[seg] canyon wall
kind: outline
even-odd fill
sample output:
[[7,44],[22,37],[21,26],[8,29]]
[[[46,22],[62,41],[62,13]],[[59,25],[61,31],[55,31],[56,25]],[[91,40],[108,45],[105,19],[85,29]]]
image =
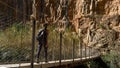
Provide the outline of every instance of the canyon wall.
[[[72,25],[74,28],[75,32],[76,32],[79,34],[83,34],[83,40],[85,45],[88,45],[93,46],[98,44],[99,43],[95,41],[96,38],[96,40],[102,37],[98,36],[102,31],[105,38],[108,32],[108,34],[111,32],[117,36],[117,39],[115,36],[113,41],[119,40],[120,36],[119,34],[120,30],[120,0],[34,0],[36,1],[30,0],[0,0],[0,12],[2,12],[5,14],[10,15],[16,18],[17,19],[25,20],[29,20],[30,15],[33,13],[34,13],[34,17],[35,16],[38,23],[37,25],[39,25],[42,23],[48,22],[49,23],[59,23],[64,22],[66,26],[66,23]],[[109,38],[113,39],[112,37]],[[104,44],[107,45],[107,44],[108,43]],[[102,43],[101,45],[103,45]],[[92,40],[93,39],[95,40]]]

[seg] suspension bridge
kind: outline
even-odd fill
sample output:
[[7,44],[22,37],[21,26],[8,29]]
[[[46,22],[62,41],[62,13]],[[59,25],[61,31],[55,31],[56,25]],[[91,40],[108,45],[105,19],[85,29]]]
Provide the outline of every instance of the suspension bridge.
[[[58,45],[58,46],[54,46],[50,47],[53,49],[49,52],[53,52],[48,57],[49,58],[47,63],[44,62],[42,58],[42,62],[41,60],[40,63],[36,63],[35,59],[33,59],[34,53],[32,56],[33,61],[32,61],[34,68],[55,68],[62,67],[60,68],[68,67],[72,67],[82,64],[86,62],[88,62],[95,59],[100,57],[101,55],[101,53],[97,50],[91,47],[86,46],[78,44],[75,44],[75,40],[71,39],[73,40],[69,41],[69,45],[64,42],[63,44],[64,38],[62,38],[61,34],[59,35],[57,35],[56,38],[59,36],[60,36],[60,39],[58,40],[56,39],[53,41],[55,42],[51,45],[57,45],[56,44]],[[12,17],[6,16],[5,15],[1,13],[0,16],[1,17],[0,20],[0,25],[1,25],[0,27],[1,29],[10,26],[12,23],[13,25],[15,21],[16,23],[18,20],[16,21],[16,19],[15,19],[11,16]],[[31,63],[15,63],[13,64],[2,64],[1,63],[0,68],[29,68],[31,67]],[[23,45],[23,43],[22,43],[24,38],[22,36],[23,33],[21,33],[21,45]],[[33,39],[33,42],[35,42],[35,39]],[[69,50],[69,52],[66,52],[66,50]],[[36,27],[33,27],[33,30],[35,30],[34,28]],[[34,37],[32,38],[35,38],[35,35],[33,35]],[[58,48],[58,50],[54,49],[57,48]],[[34,23],[33,26],[35,25]],[[58,44],[60,43],[60,45],[59,45]],[[64,47],[67,46],[69,47]],[[14,58],[16,57],[11,57]],[[53,44],[55,43],[57,43],[55,44]],[[32,51],[34,51],[33,49]],[[49,53],[47,54],[49,55]],[[58,42],[59,40],[59,43]],[[56,55],[57,54],[59,55]]]
[[[101,55],[101,53],[97,50],[91,47],[86,46],[84,45],[76,44],[74,40],[72,38],[72,40],[68,42],[66,42],[70,44],[66,44],[65,40],[64,39],[60,34],[60,39],[56,39],[59,37],[59,34],[54,36],[56,37],[51,39],[53,40],[54,39],[53,43],[48,45],[51,45],[51,50],[49,50],[48,57],[49,58],[47,63],[44,62],[42,57],[42,61],[39,62],[41,63],[36,63],[34,55],[35,39],[35,23],[33,23],[33,28],[32,47],[33,49],[29,51],[33,51],[32,52],[32,58],[28,59],[33,61],[30,62],[32,63],[21,63],[23,62],[18,63],[10,64],[11,63],[5,64],[0,64],[0,68],[31,68],[29,67],[33,68],[33,67],[30,66],[34,66],[34,68],[59,68],[60,66],[60,68],[69,67],[69,68],[72,67],[83,64],[84,63],[85,63],[100,57]],[[16,22],[20,22],[19,19],[15,19],[15,17],[9,15],[5,15],[5,13],[0,13],[0,30],[7,29],[4,27],[6,27],[10,26]],[[20,45],[18,45],[22,47],[24,43],[27,44],[24,41],[25,38],[26,40],[26,36],[22,36],[24,35],[23,31],[25,29],[22,29],[22,31],[20,33]],[[19,58],[19,56],[20,55],[12,57],[7,57],[7,59],[13,59],[17,57]],[[11,43],[13,43],[13,41],[11,41],[11,37],[6,38],[8,39],[7,41]],[[31,52],[30,52],[26,52],[25,55],[27,55],[29,53],[30,53],[29,55],[31,55],[31,53]],[[15,38],[17,39],[17,32],[14,37]],[[23,50],[17,49],[24,52],[25,52],[23,48]],[[16,41],[17,45],[19,42],[17,41]],[[10,45],[9,43],[6,45]],[[10,54],[14,54],[12,53],[14,52],[10,53]],[[24,58],[22,57],[20,57],[20,58]],[[3,39],[2,41],[4,41]],[[60,46],[59,44],[60,42]],[[13,32],[14,34],[14,31]],[[26,33],[27,35],[27,32]],[[59,49],[56,49],[57,48]],[[66,51],[67,50],[69,51]]]
[[[45,63],[47,62],[42,62],[38,63],[34,62],[34,68],[56,68],[63,67],[61,68],[68,67],[72,67],[83,64],[83,63],[88,62],[95,59],[100,57],[100,55],[101,55],[99,51],[88,47],[87,46],[85,51],[85,47],[83,48],[82,48],[80,52],[81,54],[81,56],[77,58],[74,57],[74,52],[71,59],[62,59],[60,57],[60,60],[47,61],[49,62]],[[0,67],[11,68],[30,68],[31,64],[29,63],[21,63],[17,64],[6,64],[0,65]]]

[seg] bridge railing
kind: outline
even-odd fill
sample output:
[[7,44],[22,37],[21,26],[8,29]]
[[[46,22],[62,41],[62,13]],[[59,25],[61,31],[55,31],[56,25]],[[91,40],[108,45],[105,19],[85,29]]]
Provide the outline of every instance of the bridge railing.
[[[79,39],[80,38],[76,39],[72,37],[69,37],[73,35],[68,35],[68,33],[65,33],[61,34],[58,32],[54,32],[53,36],[49,36],[48,45],[48,61],[59,61],[59,62],[63,61],[67,59],[73,59],[74,62],[74,59],[78,58],[82,59],[83,58],[88,59],[92,57],[92,56],[96,56],[99,55],[99,51],[91,47],[89,47],[85,45],[80,45],[79,43]],[[42,54],[40,59],[41,61],[45,61],[44,56],[44,50],[42,50],[41,54]],[[50,38],[51,37],[53,38]]]
[[24,23],[23,22],[23,21],[19,19],[21,18],[15,18],[14,16],[6,14],[5,13],[0,11],[0,64],[16,63],[29,62],[30,62],[30,58],[31,52],[30,54],[31,48],[30,49],[31,43],[31,32],[30,28],[31,28],[29,24],[26,23],[28,22]]
[[[31,33],[32,35],[31,27],[30,25],[26,23],[27,24],[16,23],[18,24],[14,24],[12,25],[10,24],[11,28],[10,26],[9,28],[5,30],[0,32],[0,49],[1,47],[0,52],[0,62],[1,64],[6,63],[19,63],[30,62],[31,58],[31,44],[32,46],[31,41],[32,38],[31,35],[32,37]],[[67,59],[72,59],[74,62],[74,59],[78,58],[82,59],[80,58],[87,58],[87,60],[89,56],[89,58],[93,55],[99,54],[98,53],[94,48],[90,47],[84,45],[80,45],[79,41],[80,41],[78,37],[75,38],[71,37],[75,35],[73,35],[68,32],[68,33],[66,32],[62,33],[61,37],[60,34],[60,33],[56,31],[52,30],[54,31],[50,31],[50,33],[48,37],[48,61],[58,61],[60,62]],[[44,52],[44,48],[43,46],[40,56],[40,62],[44,62],[45,61]],[[35,55],[34,53],[35,58],[34,62],[36,62],[36,55],[38,47],[38,43],[36,40],[35,47]],[[61,49],[60,47],[61,45]],[[37,34],[37,31],[36,32]],[[60,41],[61,40],[63,41]]]
[[[0,31],[0,56],[0,62],[1,64],[6,63],[17,63],[30,62],[31,58],[31,48],[32,42],[31,44],[32,37],[31,22],[29,22],[23,23],[23,21],[19,22],[18,23],[19,19],[18,18],[16,22],[16,20],[13,16],[8,16],[7,18],[6,14],[5,16],[1,16],[0,21],[0,26],[1,30],[3,31]],[[76,35],[69,32],[65,32],[61,34],[59,33],[61,32],[55,31],[53,28],[49,31],[50,33],[48,37],[48,61],[59,61],[69,59],[73,59],[73,62],[75,58],[82,58],[89,57],[97,53],[94,49],[84,45],[80,45],[80,41],[78,37],[73,38],[75,37],[72,36],[76,36]],[[44,48],[42,48],[40,60],[41,62],[44,61]],[[35,43],[35,55],[33,56],[37,56],[36,55],[38,44],[37,40]],[[2,30],[2,28],[4,28],[6,27],[8,28]],[[34,61],[35,63],[36,61],[36,57]],[[4,14],[0,14],[3,15],[5,15]],[[36,32],[37,34],[37,31]]]
[[[1,55],[0,60],[1,64],[6,63],[19,63],[30,62],[31,58],[31,38],[32,40],[31,35],[31,31],[29,25],[25,24],[23,25],[19,23],[15,25],[11,25],[11,28],[8,29],[2,32],[1,33],[0,39],[1,43],[0,42],[1,49],[0,53]],[[57,61],[69,59],[73,59],[74,62],[74,59],[79,58],[86,58],[96,54],[98,52],[94,50],[96,49],[91,48],[87,46],[81,45],[79,43],[79,37],[78,39],[70,37],[73,35],[67,33],[67,32],[63,34],[62,33],[62,37],[60,37],[60,33],[58,32],[51,31],[49,36],[48,39],[48,61]],[[44,52],[44,48],[43,46],[40,56],[40,61],[43,62],[45,61]],[[38,50],[38,42],[36,41],[35,51],[35,55],[33,56],[36,56],[37,48]],[[36,62],[36,57],[35,58],[34,62]],[[61,49],[60,51],[60,47],[61,45]],[[62,41],[59,40],[62,39]]]

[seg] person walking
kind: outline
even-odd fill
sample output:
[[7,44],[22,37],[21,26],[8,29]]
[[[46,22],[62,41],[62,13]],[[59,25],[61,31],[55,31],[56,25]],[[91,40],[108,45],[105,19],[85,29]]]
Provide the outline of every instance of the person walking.
[[45,62],[47,62],[47,51],[48,47],[47,43],[48,35],[48,28],[47,30],[48,23],[46,23],[42,26],[44,26],[44,28],[40,30],[37,36],[37,39],[39,43],[38,47],[37,58],[37,63],[39,63],[40,52],[42,48],[43,47],[44,47],[45,55]]

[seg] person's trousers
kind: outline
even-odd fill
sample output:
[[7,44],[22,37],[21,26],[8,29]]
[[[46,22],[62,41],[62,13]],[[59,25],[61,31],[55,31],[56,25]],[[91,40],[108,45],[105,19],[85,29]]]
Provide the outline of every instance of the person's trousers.
[[44,45],[45,58],[45,61],[47,61],[47,49],[46,45],[45,45],[41,43],[40,42],[38,46],[37,59],[39,59],[41,50]]

